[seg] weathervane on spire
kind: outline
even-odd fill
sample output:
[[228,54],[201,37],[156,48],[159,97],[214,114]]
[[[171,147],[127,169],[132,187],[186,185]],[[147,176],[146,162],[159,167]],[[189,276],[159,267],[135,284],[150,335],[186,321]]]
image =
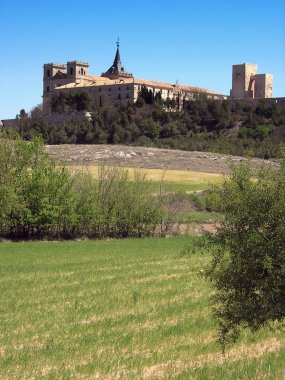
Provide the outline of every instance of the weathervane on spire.
[[116,42],[117,48],[117,49],[115,57],[112,65],[106,72],[101,75],[102,77],[106,77],[111,79],[126,78],[133,78],[133,75],[130,73],[126,72],[121,62],[120,53],[119,49],[120,43],[119,36]]

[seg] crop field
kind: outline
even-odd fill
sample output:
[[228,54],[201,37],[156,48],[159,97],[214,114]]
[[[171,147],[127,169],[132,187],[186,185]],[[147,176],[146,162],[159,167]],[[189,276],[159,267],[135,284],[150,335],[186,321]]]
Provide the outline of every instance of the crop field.
[[[285,379],[285,326],[273,325],[254,334],[246,331],[235,345],[231,346],[223,356],[216,340],[216,326],[211,314],[211,286],[201,274],[211,257],[199,247],[197,238],[165,238],[94,241],[7,243],[0,243],[0,292],[1,296],[0,311],[0,379],[6,379],[206,379]],[[182,254],[185,245],[194,249],[191,254]]]

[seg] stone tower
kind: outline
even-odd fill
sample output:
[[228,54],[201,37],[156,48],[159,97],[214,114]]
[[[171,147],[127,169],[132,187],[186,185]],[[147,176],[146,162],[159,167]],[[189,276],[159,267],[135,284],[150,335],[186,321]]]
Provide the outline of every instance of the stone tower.
[[252,64],[244,63],[245,64],[233,65],[232,70],[232,84],[231,97],[235,98],[239,98],[243,99],[247,98],[251,98],[253,97],[250,90],[249,89],[250,80],[252,76],[256,74],[257,70],[257,66],[256,64]]
[[49,106],[52,95],[57,84],[57,81],[54,80],[55,76],[56,77],[66,78],[66,65],[54,63],[47,63],[49,64],[44,64],[43,69],[43,111],[46,115],[49,111]]
[[81,61],[69,61],[66,65],[53,63],[44,64],[43,69],[43,114],[50,114],[50,102],[55,89],[60,86],[70,83],[79,83],[85,80],[89,80],[88,73],[89,64]]
[[273,95],[272,89],[273,87],[273,78],[271,74],[257,74],[257,65],[255,64],[244,63],[244,64],[233,65],[232,70],[232,88],[230,96],[235,99],[265,98],[271,98]]

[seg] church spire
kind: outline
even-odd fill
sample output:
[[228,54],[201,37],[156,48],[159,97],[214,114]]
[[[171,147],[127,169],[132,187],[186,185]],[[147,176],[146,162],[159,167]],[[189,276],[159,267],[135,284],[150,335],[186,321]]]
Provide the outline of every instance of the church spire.
[[119,43],[119,37],[116,43],[117,45],[117,49],[113,65],[113,66],[117,65],[115,66],[121,65],[121,62],[119,48],[120,44]]
[[122,65],[120,56],[120,52],[119,48],[120,46],[119,37],[116,43],[117,47],[116,53],[113,64],[106,72],[101,75],[101,76],[110,78],[111,79],[116,79],[120,77],[130,78],[131,77],[132,79],[133,75],[132,74],[125,72],[124,68]]

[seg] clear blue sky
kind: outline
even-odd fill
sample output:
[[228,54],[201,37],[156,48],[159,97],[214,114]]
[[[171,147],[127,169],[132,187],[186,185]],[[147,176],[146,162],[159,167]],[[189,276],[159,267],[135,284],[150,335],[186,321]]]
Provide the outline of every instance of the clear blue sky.
[[230,92],[232,65],[245,62],[258,64],[258,72],[274,74],[274,96],[285,96],[285,0],[241,0],[237,1],[183,0],[152,0],[136,1],[90,0],[82,1],[0,0],[0,119],[13,118],[22,107],[28,110],[41,102],[42,88],[42,65],[49,62],[65,63],[69,60],[84,60],[90,64],[90,74],[98,75],[111,66],[115,53],[115,41],[119,35],[121,43],[121,56],[125,69],[133,73],[135,77],[170,82],[176,82],[207,88],[226,94]]

